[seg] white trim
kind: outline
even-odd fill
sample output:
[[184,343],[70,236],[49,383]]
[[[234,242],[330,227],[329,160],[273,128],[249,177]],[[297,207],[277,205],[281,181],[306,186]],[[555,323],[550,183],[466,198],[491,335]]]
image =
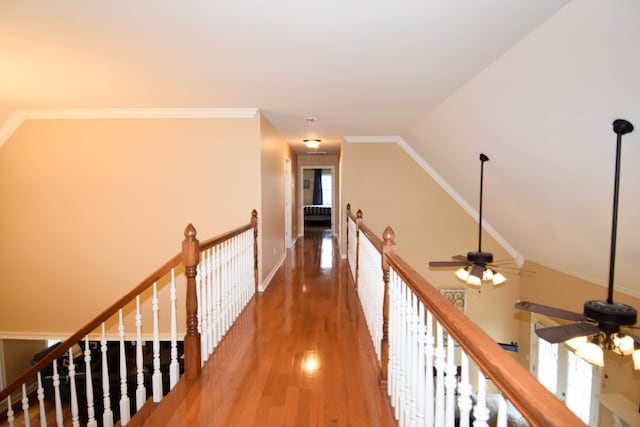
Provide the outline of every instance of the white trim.
[[258,291],[260,292],[264,292],[275,275],[276,273],[285,261],[286,257],[286,254],[283,254],[274,267],[270,272],[267,277],[262,283],[259,287]]
[[[422,157],[400,136],[373,136],[369,137],[363,136],[346,136],[344,139],[345,143],[396,143],[415,161],[464,209],[478,222],[479,216],[478,211],[467,203]],[[512,246],[490,225],[485,221],[483,221],[483,228],[513,257],[516,264],[520,269],[524,264],[524,257]]]
[[11,115],[0,128],[0,147],[4,144],[17,128],[26,120],[74,119],[132,119],[151,118],[155,119],[164,118],[254,118],[259,110],[253,108],[125,108],[103,109],[40,109],[18,110]]

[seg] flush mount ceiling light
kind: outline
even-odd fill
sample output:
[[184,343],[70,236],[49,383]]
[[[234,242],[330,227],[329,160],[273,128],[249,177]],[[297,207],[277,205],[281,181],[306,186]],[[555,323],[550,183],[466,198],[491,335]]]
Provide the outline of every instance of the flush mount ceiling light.
[[317,149],[320,145],[321,140],[317,139],[306,139],[303,141],[306,147],[314,149]]

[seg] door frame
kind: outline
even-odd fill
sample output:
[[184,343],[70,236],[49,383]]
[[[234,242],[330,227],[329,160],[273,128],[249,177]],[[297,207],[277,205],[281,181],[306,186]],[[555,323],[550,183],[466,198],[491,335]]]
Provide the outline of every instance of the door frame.
[[336,193],[336,167],[329,165],[304,165],[300,166],[299,193],[299,235],[303,237],[304,233],[304,170],[311,169],[309,170],[320,169],[327,169],[331,171],[332,183],[331,182],[332,190],[332,196],[331,205],[332,209],[331,214],[331,232],[334,237],[336,234],[336,221],[335,219],[337,214],[336,209],[337,194]]

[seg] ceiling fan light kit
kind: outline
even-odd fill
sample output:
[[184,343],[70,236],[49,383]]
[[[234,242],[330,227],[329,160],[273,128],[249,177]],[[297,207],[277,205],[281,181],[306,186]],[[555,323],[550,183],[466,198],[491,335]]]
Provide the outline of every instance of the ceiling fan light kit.
[[596,300],[585,301],[582,314],[524,301],[516,302],[516,308],[522,310],[579,322],[555,327],[538,328],[534,331],[541,338],[553,343],[565,342],[568,346],[575,350],[576,354],[588,362],[598,366],[604,366],[604,350],[610,351],[621,356],[632,356],[634,369],[640,371],[640,336],[620,328],[633,328],[640,329],[636,324],[637,320],[637,310],[629,305],[613,302],[614,273],[616,245],[621,143],[621,136],[633,131],[633,124],[623,119],[616,119],[613,123],[613,129],[617,136],[612,228],[608,288],[608,296],[606,301]]
[[489,265],[493,262],[493,254],[489,252],[483,252],[481,248],[482,234],[482,218],[483,196],[483,177],[484,163],[490,159],[481,152],[479,158],[481,162],[480,181],[479,218],[478,247],[477,251],[468,252],[466,257],[459,255],[453,256],[451,261],[435,261],[429,262],[429,267],[460,267],[455,274],[458,279],[470,286],[480,287],[484,283],[490,283],[495,286],[505,283],[507,279],[504,275],[498,272]]

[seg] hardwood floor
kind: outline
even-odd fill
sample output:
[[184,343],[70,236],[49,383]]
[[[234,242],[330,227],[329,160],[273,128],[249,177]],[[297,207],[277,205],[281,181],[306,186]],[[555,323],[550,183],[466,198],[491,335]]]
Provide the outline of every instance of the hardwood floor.
[[285,264],[277,273],[264,293],[254,298],[204,367],[201,378],[191,383],[181,382],[147,421],[146,425],[195,426],[390,426],[396,425],[379,379],[379,370],[366,325],[350,279],[346,262],[340,259],[329,232],[309,229],[288,254]]

